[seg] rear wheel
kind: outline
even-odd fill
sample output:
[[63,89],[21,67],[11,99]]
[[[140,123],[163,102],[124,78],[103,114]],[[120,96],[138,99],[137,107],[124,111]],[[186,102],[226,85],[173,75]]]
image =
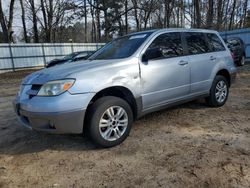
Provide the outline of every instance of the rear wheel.
[[241,59],[238,63],[239,66],[244,66],[245,64],[245,58],[244,54],[241,58]]
[[89,125],[89,131],[91,139],[98,145],[102,147],[111,147],[117,145],[121,143],[126,139],[129,134],[133,120],[133,116],[131,108],[127,102],[120,98],[111,96],[106,96],[108,97],[103,97],[99,99],[90,107],[89,114],[90,118]]
[[227,80],[224,76],[218,75],[217,75],[214,80],[212,86],[210,90],[210,96],[206,98],[206,101],[208,105],[214,107],[218,107],[223,106],[226,102],[228,97],[229,91],[229,85]]

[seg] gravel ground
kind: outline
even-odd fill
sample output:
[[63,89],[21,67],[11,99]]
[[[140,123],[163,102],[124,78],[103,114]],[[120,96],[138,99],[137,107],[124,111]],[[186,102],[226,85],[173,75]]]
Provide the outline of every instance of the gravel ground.
[[240,68],[236,82],[231,89],[229,99],[225,106],[218,108],[210,108],[205,105],[203,100],[199,100],[148,115],[135,122],[130,135],[124,143],[116,147],[108,149],[98,149],[85,138],[78,135],[50,135],[28,130],[20,126],[13,111],[11,102],[18,89],[22,78],[32,71],[23,71],[0,74],[0,187],[131,187],[250,187],[250,64]]

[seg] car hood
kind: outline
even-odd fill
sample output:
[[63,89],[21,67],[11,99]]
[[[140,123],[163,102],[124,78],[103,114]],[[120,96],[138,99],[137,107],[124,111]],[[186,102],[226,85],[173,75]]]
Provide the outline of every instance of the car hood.
[[38,84],[40,85],[52,80],[55,80],[67,78],[71,78],[70,76],[75,73],[86,71],[88,71],[91,69],[96,68],[100,68],[104,66],[112,65],[113,63],[117,63],[117,60],[86,60],[84,61],[78,61],[73,63],[67,64],[63,64],[59,66],[49,67],[51,68],[45,68],[39,71],[33,73],[29,75],[23,80],[22,84],[28,84],[26,85],[33,84]]

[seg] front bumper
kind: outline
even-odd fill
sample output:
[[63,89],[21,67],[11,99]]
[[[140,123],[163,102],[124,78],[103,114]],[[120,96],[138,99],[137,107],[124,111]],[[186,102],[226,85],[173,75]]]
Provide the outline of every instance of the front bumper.
[[[38,113],[40,112],[31,112],[20,109],[15,108],[17,115],[18,113],[18,118],[20,123],[27,128],[50,133],[61,134],[69,133],[70,134],[78,134],[82,133],[83,129],[83,125],[85,113],[85,110],[72,111],[64,112],[56,112],[54,113],[50,112],[48,113],[44,112]],[[19,105],[15,105],[13,106],[17,106]]]
[[67,92],[59,96],[53,97],[40,97],[36,96],[30,99],[23,97],[17,96],[13,103],[14,108],[20,122],[24,126],[34,130],[42,131],[50,133],[61,134],[79,134],[83,132],[84,119],[87,106],[93,95],[92,93],[84,94],[72,95]]

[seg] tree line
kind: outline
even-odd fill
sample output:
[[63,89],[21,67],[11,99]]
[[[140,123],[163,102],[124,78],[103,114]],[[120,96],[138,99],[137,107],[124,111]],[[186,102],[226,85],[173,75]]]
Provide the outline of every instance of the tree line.
[[115,0],[117,1],[109,0],[9,0],[7,10],[4,10],[2,0],[0,0],[0,20],[2,31],[0,34],[0,42],[8,43],[13,41],[13,27],[14,13],[18,13],[17,17],[22,24],[21,40],[27,43],[32,42],[36,43],[43,42],[67,42],[70,40],[74,42],[105,42],[116,36],[121,36],[131,32],[157,28],[182,27],[203,28],[214,29],[219,31],[250,27],[250,11],[248,11],[248,0]]

